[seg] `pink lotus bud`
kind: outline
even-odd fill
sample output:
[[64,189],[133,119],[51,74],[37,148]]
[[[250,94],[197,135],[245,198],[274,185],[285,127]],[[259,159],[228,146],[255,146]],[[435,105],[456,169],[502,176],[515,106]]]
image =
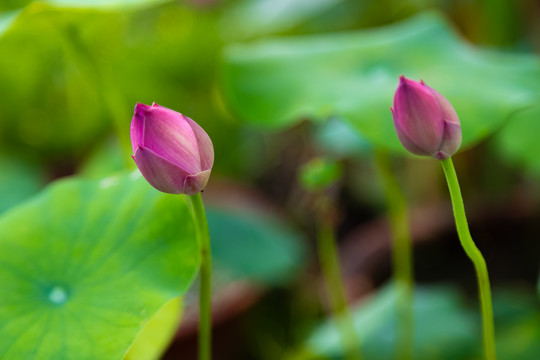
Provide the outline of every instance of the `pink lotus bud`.
[[131,125],[131,138],[134,154],[133,158],[145,179],[155,188],[165,193],[194,195],[204,189],[209,179],[214,159],[214,152],[212,143],[208,135],[199,125],[189,118],[177,112],[154,103],[150,106],[137,103]]
[[439,160],[443,160],[450,157],[459,149],[462,139],[461,125],[454,109],[445,97],[425,84],[423,81],[417,82],[401,76],[394,98],[392,111],[396,132],[401,143],[412,154],[432,156]]

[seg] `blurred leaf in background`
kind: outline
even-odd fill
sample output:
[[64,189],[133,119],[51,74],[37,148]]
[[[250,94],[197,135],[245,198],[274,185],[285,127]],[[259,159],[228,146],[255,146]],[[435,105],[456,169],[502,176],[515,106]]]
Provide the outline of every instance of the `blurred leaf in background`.
[[277,285],[285,283],[295,276],[303,264],[305,251],[300,234],[276,218],[268,215],[258,214],[248,209],[235,211],[230,209],[209,206],[207,213],[212,243],[212,252],[216,268],[230,275],[232,279],[247,280],[266,285]]
[[[459,290],[453,287],[433,286],[422,286],[415,289],[415,331],[414,358],[419,360],[446,359],[450,360],[477,359],[481,354],[480,318],[472,313]],[[540,311],[534,294],[514,286],[506,288],[496,288],[494,294],[494,310],[497,327],[497,344],[498,358],[505,360],[521,359],[526,360],[534,360],[540,356]],[[393,286],[387,286],[376,293],[373,297],[357,307],[354,313],[358,334],[367,358],[375,360],[389,360],[395,358],[394,354],[396,341],[396,302],[399,295]],[[343,359],[337,330],[334,323],[327,321],[313,332],[307,343],[307,347],[294,359],[322,358]]]
[[20,14],[20,10],[10,10],[12,11],[7,11],[0,13],[0,36],[11,27],[13,23],[16,19],[19,14]]
[[[94,179],[98,179],[106,177],[122,171],[126,163],[127,155],[122,152],[118,139],[109,137],[107,137],[95,146],[93,150],[88,155],[84,162],[82,162],[77,170],[78,174],[82,176]],[[128,158],[129,162],[133,164],[132,168],[135,168],[135,164],[132,158]]]
[[0,213],[19,203],[35,194],[44,186],[46,181],[44,171],[42,167],[34,162],[7,155],[0,155]]
[[505,54],[473,48],[458,37],[446,21],[434,13],[425,13],[402,22],[382,28],[347,33],[263,40],[248,44],[227,47],[223,69],[223,88],[230,106],[242,119],[268,129],[288,127],[305,118],[318,120],[337,115],[348,121],[371,143],[399,153],[404,152],[396,137],[389,106],[400,74],[423,80],[446,96],[454,106],[462,122],[465,147],[470,146],[496,131],[517,111],[531,105],[540,93],[540,66],[535,56]]
[[192,4],[169,1],[142,1],[86,2],[56,0],[31,3],[21,11],[4,14],[0,19],[0,29],[5,30],[0,39],[0,81],[3,85],[0,91],[0,108],[5,109],[0,116],[0,141],[2,148],[27,153],[37,158],[54,162],[56,167],[77,162],[105,133],[115,128],[126,152],[131,151],[129,145],[129,124],[135,102],[150,103],[155,102],[179,111],[195,119],[212,137],[216,151],[222,155],[216,169],[233,174],[246,171],[247,163],[240,160],[247,146],[252,148],[236,120],[227,116],[217,92],[215,69],[220,58],[221,41],[217,29],[218,11],[207,11]]
[[343,174],[343,168],[342,164],[329,158],[321,157],[317,157],[304,164],[299,170],[299,182],[305,190],[313,192],[322,192],[332,186],[342,178]]
[[500,132],[496,135],[494,143],[494,151],[507,163],[516,165],[521,168],[525,169],[528,174],[532,175],[537,179],[540,175],[540,142],[537,135],[540,134],[540,95],[537,101],[538,105],[528,108],[516,113]]
[[329,154],[339,158],[344,157],[352,157],[368,153],[370,149],[370,144],[350,123],[343,119],[338,117],[330,117],[328,120],[316,126],[313,136],[318,146],[323,150],[325,154]]
[[[481,348],[481,337],[479,325],[479,321],[465,308],[463,299],[458,290],[450,287],[419,287],[415,291],[414,315],[415,319],[414,360],[446,359],[471,359],[480,354]],[[369,359],[391,359],[395,358],[396,334],[396,318],[397,299],[400,295],[394,286],[388,286],[377,292],[370,300],[353,310],[353,316],[364,356]],[[336,359],[343,359],[339,334],[333,322],[328,321],[315,330],[307,342],[307,350],[314,355]]]
[[344,0],[297,0],[293,1],[287,0],[249,0],[236,2],[223,16],[221,25],[222,33],[225,38],[248,38],[263,35],[271,34],[292,28],[300,23],[323,14],[329,9],[333,7]]
[[505,360],[511,360],[515,359],[526,360],[534,360],[540,358],[540,309],[538,305],[538,299],[533,292],[529,291],[525,288],[514,285],[510,287],[498,289],[494,293],[494,306],[495,320],[498,327],[497,334],[497,344],[498,358]]
[[70,8],[100,9],[118,9],[125,10],[144,9],[148,7],[172,2],[172,0],[44,0],[45,3],[59,7]]
[[83,152],[106,128],[106,119],[105,110],[102,104],[104,94],[99,90],[100,78],[96,76],[96,66],[87,55],[87,49],[82,45],[85,37],[104,48],[116,38],[109,33],[118,24],[116,16],[90,12],[59,10],[47,6],[42,3],[33,3],[22,11],[9,29],[0,39],[0,78],[3,85],[0,89],[0,106],[3,110],[0,119],[0,137],[3,147],[8,146],[24,152],[34,149],[33,155],[45,159],[49,156],[61,156],[69,157]]
[[34,0],[5,0],[0,3],[0,12],[3,13],[8,13],[11,11],[15,11],[22,8],[33,1]]

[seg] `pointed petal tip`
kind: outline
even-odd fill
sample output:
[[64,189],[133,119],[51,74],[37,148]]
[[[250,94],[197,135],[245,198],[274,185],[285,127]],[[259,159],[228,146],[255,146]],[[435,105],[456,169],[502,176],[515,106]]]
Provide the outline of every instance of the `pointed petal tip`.
[[139,102],[137,103],[136,104],[135,108],[136,112],[138,110],[145,110],[149,108],[150,106]]
[[140,119],[144,118],[145,114],[146,114],[147,110],[151,108],[150,106],[142,103],[137,103],[134,110],[134,118],[139,117]]
[[399,81],[398,88],[406,88],[410,86],[418,86],[419,84],[420,83],[416,81],[408,78],[403,75],[402,74],[399,78]]
[[421,81],[420,82],[406,77],[407,76],[402,75],[399,77],[400,83],[401,84],[419,84]]

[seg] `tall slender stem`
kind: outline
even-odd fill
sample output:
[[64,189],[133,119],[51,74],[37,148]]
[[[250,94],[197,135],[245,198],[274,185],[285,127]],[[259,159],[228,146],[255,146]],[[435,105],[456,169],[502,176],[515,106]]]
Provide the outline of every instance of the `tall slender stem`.
[[354,324],[348,307],[345,290],[342,279],[340,267],[339,256],[336,246],[336,241],[332,224],[330,220],[326,218],[320,218],[317,224],[318,255],[325,280],[334,317],[337,322],[337,326],[340,333],[346,359],[357,360],[361,359],[360,343],[354,327]]
[[211,312],[211,270],[212,264],[210,239],[206,215],[201,195],[201,192],[190,197],[190,199],[197,222],[201,255],[200,279],[199,302],[199,360],[211,360],[211,329],[212,325]]
[[495,360],[496,358],[494,325],[492,303],[490,284],[487,267],[486,263],[481,253],[475,244],[470,234],[459,184],[456,172],[451,157],[441,161],[448,185],[452,203],[457,230],[461,244],[469,258],[471,259],[474,265],[477,277],[480,297],[483,323],[483,342],[485,359],[490,360]]
[[397,305],[397,312],[398,316],[397,331],[396,358],[402,360],[412,360],[413,352],[414,328],[414,314],[413,305],[414,301],[413,294],[413,262],[412,243],[409,226],[406,200],[392,169],[389,154],[381,150],[377,150],[375,154],[376,164],[384,185],[388,214],[393,240],[393,276],[399,295]]

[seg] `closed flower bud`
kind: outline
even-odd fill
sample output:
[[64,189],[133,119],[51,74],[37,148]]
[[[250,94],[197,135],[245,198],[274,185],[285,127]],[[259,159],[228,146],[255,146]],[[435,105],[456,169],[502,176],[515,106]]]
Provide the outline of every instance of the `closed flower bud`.
[[194,195],[204,189],[209,179],[214,159],[214,152],[212,143],[208,135],[199,125],[189,118],[177,112],[154,103],[150,106],[138,103],[131,124],[131,138],[135,161],[142,174],[149,183],[158,190],[166,193]]
[[423,81],[417,82],[401,76],[394,98],[392,111],[395,128],[399,139],[403,146],[410,152],[417,155],[433,156],[437,159],[442,160],[450,157],[459,149],[462,139],[461,125],[454,109],[445,97],[425,84]]

